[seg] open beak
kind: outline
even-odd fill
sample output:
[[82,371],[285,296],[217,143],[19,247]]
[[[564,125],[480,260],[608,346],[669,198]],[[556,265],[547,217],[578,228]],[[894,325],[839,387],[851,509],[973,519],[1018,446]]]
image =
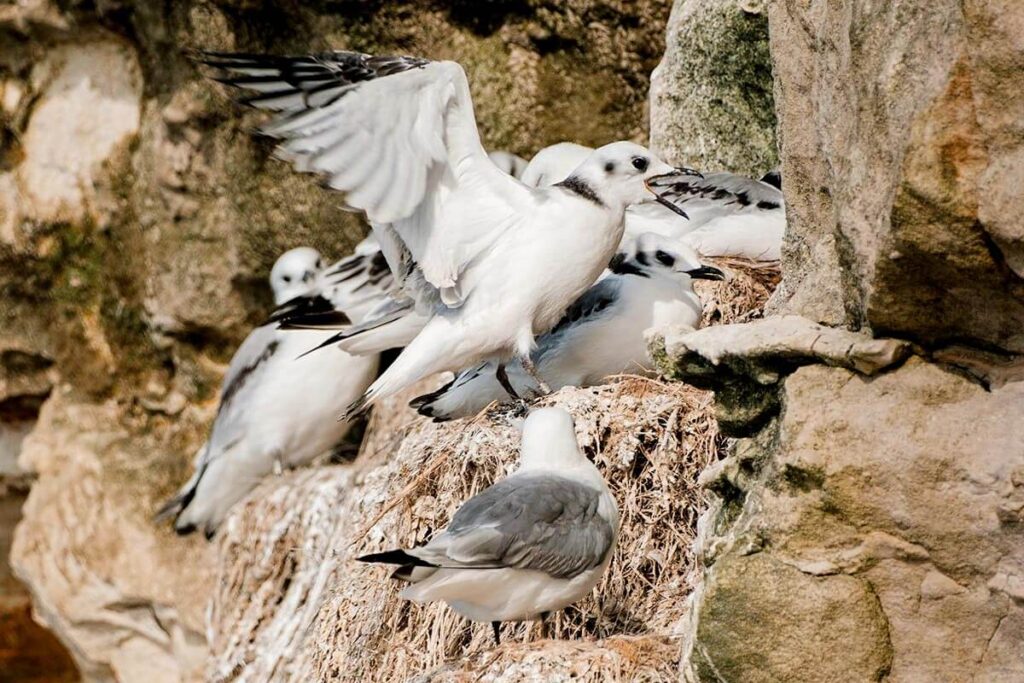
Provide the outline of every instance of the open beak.
[[656,202],[684,218],[690,219],[683,209],[664,198],[651,186],[652,182],[666,178],[684,176],[693,176],[703,178],[702,174],[695,170],[683,167],[674,169],[670,172],[654,176],[644,180],[645,188],[653,194]]
[[721,281],[725,279],[725,274],[718,268],[711,266],[702,266],[698,268],[684,272],[693,279],[704,279]]

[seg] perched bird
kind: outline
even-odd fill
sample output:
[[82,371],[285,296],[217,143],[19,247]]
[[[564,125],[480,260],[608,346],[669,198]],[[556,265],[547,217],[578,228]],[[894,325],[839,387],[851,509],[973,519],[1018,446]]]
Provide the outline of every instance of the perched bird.
[[[610,264],[611,274],[601,279],[573,304],[552,331],[538,338],[538,345],[532,356],[539,373],[549,381],[552,389],[568,386],[591,386],[621,372],[644,373],[653,370],[653,363],[649,356],[647,331],[673,325],[698,327],[702,311],[701,304],[692,286],[692,279],[724,279],[719,269],[701,264],[695,251],[677,241],[656,234],[645,234],[638,239],[630,252],[619,252]],[[497,376],[495,363],[487,363],[461,372],[447,385],[436,391],[413,400],[411,404],[421,414],[439,421],[474,415],[492,402],[504,400],[506,393]],[[506,378],[521,397],[537,392],[537,387],[517,364],[509,364]]]
[[523,424],[519,467],[512,475],[477,494],[460,507],[447,527],[422,547],[365,555],[358,561],[400,565],[391,577],[411,583],[401,591],[401,597],[418,602],[444,601],[457,613],[473,621],[491,622],[496,643],[500,643],[499,622],[540,620],[546,637],[545,616],[586,596],[595,587],[610,562],[620,523],[617,506],[602,476],[578,447],[572,417],[561,408],[545,408],[532,411]]
[[[334,448],[349,430],[349,422],[336,420],[339,412],[368,386],[377,373],[378,356],[353,356],[336,349],[296,359],[331,333],[318,331],[281,331],[271,322],[253,330],[232,358],[221,387],[220,404],[207,441],[197,454],[194,475],[157,514],[158,521],[173,516],[176,532],[186,535],[200,527],[210,539],[232,506],[254,488],[263,477],[279,467],[302,465]],[[299,248],[283,254],[272,269],[271,282],[277,303],[282,304],[308,294],[320,278],[323,261],[315,249]]]
[[520,178],[528,163],[525,159],[513,153],[502,150],[495,150],[487,153],[492,162],[502,170],[513,177]]
[[[689,173],[679,178],[666,176],[651,183],[661,197],[684,209],[689,218],[683,220],[674,212],[667,210],[662,203],[646,202],[633,205],[626,211],[623,249],[640,235],[650,232],[681,239],[703,256],[729,256],[760,260],[779,260],[786,222],[780,175],[774,170],[758,180],[731,173],[717,173],[699,176]],[[532,158],[521,176],[524,183],[534,186],[556,183],[564,179],[591,150],[578,144],[565,142],[544,148]]]
[[279,305],[267,322],[277,323],[284,329],[344,330],[371,315],[388,296],[394,285],[392,274],[382,253],[373,238],[367,238],[356,247],[353,254],[329,266],[321,268],[316,276],[303,284],[304,288],[284,301],[275,302]]
[[570,142],[561,142],[546,147],[537,152],[524,169],[520,178],[524,184],[534,187],[541,187],[555,184],[564,180],[593,152],[593,148]]
[[[758,180],[731,173],[713,173],[700,178],[667,176],[654,182],[664,197],[691,216],[692,221],[676,221],[659,206],[644,206],[643,221],[627,221],[627,230],[631,224],[637,230],[653,230],[652,225],[686,223],[683,241],[705,256],[728,256],[759,260],[777,260],[781,258],[781,246],[786,227],[785,205],[781,188],[781,178],[777,172],[771,172]],[[678,234],[665,227],[661,234]]]
[[612,143],[594,151],[565,181],[547,188],[531,189],[500,170],[487,155],[480,142],[466,75],[459,64],[408,57],[378,57],[349,52],[330,52],[307,56],[289,57],[204,53],[205,63],[220,70],[220,81],[255,92],[243,101],[278,113],[261,131],[282,140],[276,152],[299,170],[322,173],[326,185],[344,193],[347,206],[365,213],[400,286],[430,320],[391,365],[350,408],[351,415],[433,373],[459,369],[484,360],[518,357],[528,374],[536,375],[530,358],[535,336],[553,328],[569,305],[594,282],[619,245],[625,208],[652,195],[649,180],[675,171],[644,148],[629,142]]

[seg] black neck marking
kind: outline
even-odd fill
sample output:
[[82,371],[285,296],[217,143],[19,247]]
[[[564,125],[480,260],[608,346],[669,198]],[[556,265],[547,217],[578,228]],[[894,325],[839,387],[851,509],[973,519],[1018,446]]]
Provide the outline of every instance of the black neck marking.
[[591,186],[583,180],[577,176],[573,175],[554,185],[557,187],[561,187],[573,193],[602,207],[606,206],[605,205]]

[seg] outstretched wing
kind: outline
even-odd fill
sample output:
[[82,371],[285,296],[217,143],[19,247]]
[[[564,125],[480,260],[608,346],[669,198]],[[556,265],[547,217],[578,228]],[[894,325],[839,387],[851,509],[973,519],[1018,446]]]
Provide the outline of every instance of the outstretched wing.
[[467,501],[456,513],[447,529],[428,545],[408,552],[435,566],[472,568],[511,567],[541,571],[555,578],[571,578],[602,564],[614,541],[613,523],[599,513],[601,492],[565,477],[549,474],[515,475],[499,482]]
[[[462,277],[475,258],[535,200],[532,191],[496,167],[481,147],[465,72],[454,62],[435,62],[409,57],[378,57],[350,52],[332,52],[297,57],[204,53],[203,61],[221,71],[220,81],[255,92],[245,103],[279,113],[261,130],[282,140],[277,153],[300,170],[321,173],[327,185],[344,193],[348,206],[366,213],[394,271],[404,285],[412,272],[423,274],[415,288],[435,288],[441,303],[458,307],[469,293]],[[390,243],[397,237],[402,250]]]

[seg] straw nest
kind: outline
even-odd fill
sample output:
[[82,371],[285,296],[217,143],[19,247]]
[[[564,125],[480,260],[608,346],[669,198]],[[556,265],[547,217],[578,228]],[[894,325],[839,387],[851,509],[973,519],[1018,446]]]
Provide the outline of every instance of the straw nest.
[[[580,680],[678,680],[679,630],[696,577],[693,549],[697,518],[706,505],[696,481],[701,470],[720,455],[723,445],[713,418],[710,395],[685,385],[623,376],[611,384],[587,389],[565,388],[540,403],[560,406],[574,415],[578,441],[607,479],[621,511],[620,537],[612,563],[592,596],[554,616],[551,621],[553,640],[542,641],[534,624],[504,625],[502,647],[493,647],[489,626],[466,622],[442,605],[421,606],[401,600],[385,568],[356,564],[353,557],[380,549],[422,543],[447,523],[461,502],[515,469],[519,439],[514,417],[497,406],[474,418],[437,425],[418,418],[403,405],[408,395],[383,405],[371,421],[362,453],[353,464],[294,472],[264,483],[228,520],[220,537],[220,575],[210,613],[213,659],[208,674],[212,680],[469,681]],[[721,263],[731,279],[714,284],[714,302],[705,306],[705,314],[724,322],[758,315],[772,287],[768,269]]]

